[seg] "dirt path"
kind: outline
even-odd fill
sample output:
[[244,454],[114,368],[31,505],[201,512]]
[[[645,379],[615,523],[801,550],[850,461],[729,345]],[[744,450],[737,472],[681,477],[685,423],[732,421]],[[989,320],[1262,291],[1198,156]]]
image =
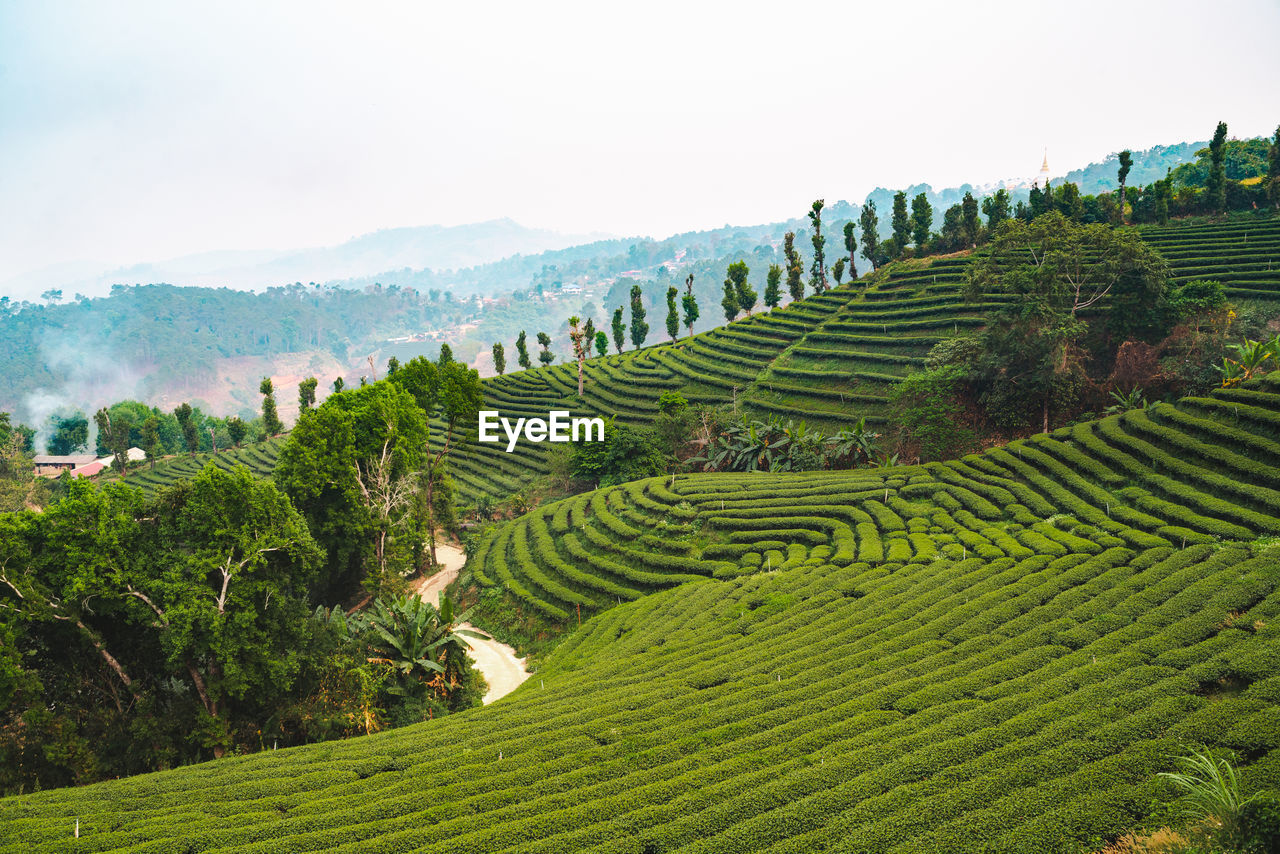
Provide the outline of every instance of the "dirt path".
[[[524,659],[517,657],[512,647],[493,640],[483,640],[468,638],[467,642],[471,645],[470,655],[490,687],[482,700],[487,705],[511,692],[530,676],[524,665]],[[416,589],[419,596],[433,605],[438,606],[441,592],[456,578],[465,561],[465,556],[461,549],[447,544],[436,544],[436,555],[443,568],[433,575],[419,582]],[[482,631],[466,623],[461,623],[458,628]]]

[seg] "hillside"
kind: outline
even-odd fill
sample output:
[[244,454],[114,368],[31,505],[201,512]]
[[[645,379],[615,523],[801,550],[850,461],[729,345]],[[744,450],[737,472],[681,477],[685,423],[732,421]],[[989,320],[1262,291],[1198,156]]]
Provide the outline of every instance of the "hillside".
[[943,465],[788,475],[699,475],[644,481],[573,498],[497,528],[468,566],[477,580],[498,580],[539,609],[572,604],[603,611],[561,642],[534,679],[494,706],[366,738],[242,757],[82,788],[44,792],[0,801],[6,851],[196,850],[208,851],[807,852],[1085,851],[1144,821],[1164,792],[1155,775],[1194,744],[1231,748],[1245,765],[1245,786],[1280,786],[1280,593],[1280,372],[1241,388],[1087,424]]
[[[576,399],[576,365],[564,364],[485,379],[486,406],[516,416],[544,416],[549,408],[566,408],[580,415],[616,416],[621,423],[648,425],[657,414],[657,399],[663,391],[681,391],[692,403],[736,403],[759,417],[776,414],[834,432],[865,416],[869,423],[884,423],[884,406],[892,385],[921,364],[932,346],[948,337],[982,327],[984,315],[1005,296],[991,294],[978,303],[965,303],[961,295],[968,257],[944,257],[894,264],[872,275],[771,312],[757,314],[673,345],[664,344],[587,361],[584,399]],[[1280,303],[1280,217],[1237,219],[1210,225],[1178,224],[1139,232],[1167,259],[1177,283],[1206,277],[1222,282],[1230,299]],[[545,447],[519,446],[510,455],[499,447],[469,440],[454,458],[452,471],[464,501],[485,494],[503,498],[546,470]],[[436,421],[435,433],[442,436],[444,424]]]
[[[834,432],[864,416],[873,424],[884,423],[884,406],[893,384],[921,364],[931,347],[947,337],[980,328],[986,312],[1003,297],[989,294],[982,303],[966,304],[960,296],[969,259],[962,256],[903,261],[872,275],[770,312],[761,312],[672,345],[661,344],[587,361],[584,399],[576,399],[576,365],[566,363],[484,379],[485,406],[511,416],[544,416],[550,408],[564,408],[580,415],[615,416],[622,424],[647,425],[657,416],[657,399],[663,391],[680,391],[693,403],[722,404],[737,401],[743,410],[763,418],[774,413]],[[1222,282],[1230,299],[1280,304],[1280,218],[1235,217],[1219,223],[1142,227],[1139,233],[1167,259],[1177,283],[1204,277]],[[518,445],[510,455],[499,446],[476,443],[473,432],[452,457],[452,473],[464,503],[483,495],[504,499],[547,471],[546,446]],[[441,441],[445,424],[433,421],[434,440]],[[273,448],[261,448],[266,460],[273,460]]]

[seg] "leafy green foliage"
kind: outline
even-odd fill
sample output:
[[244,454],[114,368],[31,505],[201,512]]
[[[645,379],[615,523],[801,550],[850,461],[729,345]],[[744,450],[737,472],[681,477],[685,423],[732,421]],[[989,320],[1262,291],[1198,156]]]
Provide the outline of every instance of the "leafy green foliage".
[[900,454],[925,460],[947,459],[972,450],[977,442],[976,432],[965,422],[965,411],[959,400],[967,373],[962,367],[952,364],[909,375],[890,392],[889,402],[896,431],[895,439]]
[[604,441],[585,441],[573,444],[570,460],[574,476],[588,482],[606,486],[661,473],[665,467],[665,459],[653,435],[648,431],[617,424],[612,419],[605,421]]

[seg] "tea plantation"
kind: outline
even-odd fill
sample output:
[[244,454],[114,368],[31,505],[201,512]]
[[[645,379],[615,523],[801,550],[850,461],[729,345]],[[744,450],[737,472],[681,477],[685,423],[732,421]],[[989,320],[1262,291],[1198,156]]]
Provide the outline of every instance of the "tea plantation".
[[120,479],[132,486],[138,487],[149,495],[159,488],[192,477],[211,461],[220,468],[230,470],[241,464],[260,477],[269,477],[275,466],[280,449],[287,437],[281,436],[266,441],[247,445],[241,448],[228,450],[215,454],[206,452],[191,456],[178,456],[161,461],[153,468],[146,465],[138,465]]
[[489,707],[370,737],[237,758],[82,788],[38,793],[0,801],[0,851],[451,852],[1078,852],[1143,823],[1168,792],[1156,776],[1192,747],[1229,748],[1242,764],[1247,789],[1280,785],[1280,373],[1237,388],[1089,423],[944,464],[833,473],[681,476],[637,482],[568,499],[495,528],[467,565],[476,581],[503,586],[554,620],[585,620],[516,693]]
[[[988,312],[1007,296],[991,294],[971,304],[961,298],[969,258],[943,258],[892,265],[873,278],[864,278],[765,314],[758,314],[674,345],[664,344],[587,361],[584,399],[578,400],[576,364],[565,364],[484,380],[486,406],[510,417],[545,417],[550,408],[570,409],[577,415],[616,416],[620,422],[644,426],[656,417],[658,396],[665,391],[680,391],[690,402],[713,404],[737,401],[744,411],[761,418],[776,414],[833,433],[864,416],[870,424],[883,423],[886,399],[893,385],[922,364],[931,347],[946,338],[980,329]],[[1199,278],[1221,281],[1230,299],[1280,302],[1280,217],[1232,220],[1206,225],[1181,224],[1141,229],[1140,234],[1167,259],[1177,284]],[[500,499],[517,492],[535,476],[546,472],[545,447],[522,444],[508,455],[503,446],[475,443],[473,433],[452,459],[451,472],[464,502],[485,494]],[[441,442],[445,424],[433,423],[433,438]]]

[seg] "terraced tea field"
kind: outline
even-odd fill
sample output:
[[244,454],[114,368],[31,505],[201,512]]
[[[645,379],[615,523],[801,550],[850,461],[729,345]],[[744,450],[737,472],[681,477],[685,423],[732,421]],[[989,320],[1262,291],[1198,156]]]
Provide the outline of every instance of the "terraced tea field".
[[220,452],[177,456],[159,461],[154,469],[145,464],[136,466],[122,478],[107,476],[106,480],[121,480],[144,491],[147,495],[151,495],[155,490],[192,477],[211,461],[220,468],[229,470],[239,465],[247,466],[256,476],[271,477],[280,449],[287,438],[287,434],[266,441]]
[[1243,766],[1246,790],[1280,784],[1280,373],[1240,388],[1074,427],[946,464],[833,473],[686,476],[649,480],[582,495],[496,527],[467,564],[475,579],[503,586],[548,616],[568,621],[570,608],[591,618],[565,638],[532,680],[492,706],[369,737],[244,757],[87,787],[0,800],[1,851],[213,851],[632,852],[1081,852],[1140,824],[1166,792],[1156,775],[1193,746],[1230,749]]
[[[744,411],[763,418],[775,414],[803,421],[832,433],[865,416],[870,424],[883,423],[888,393],[901,378],[921,366],[930,348],[946,338],[980,329],[987,314],[1007,297],[991,293],[975,304],[961,298],[969,259],[946,257],[890,266],[871,284],[865,278],[774,311],[744,319],[673,346],[666,344],[586,362],[585,399],[577,400],[576,366],[566,364],[485,380],[486,406],[516,416],[545,416],[549,408],[568,408],[576,415],[616,416],[623,423],[645,425],[655,418],[657,397],[664,391],[680,391],[692,402],[715,404],[737,402]],[[1176,282],[1204,278],[1222,281],[1232,299],[1280,300],[1280,217],[1232,219],[1220,224],[1146,227],[1140,233],[1168,259]],[[476,443],[470,436],[454,459],[453,471],[463,501],[485,494],[500,498],[513,493],[547,470],[543,447],[521,446],[509,455],[500,447]],[[442,435],[443,423],[435,422],[435,435]]]

